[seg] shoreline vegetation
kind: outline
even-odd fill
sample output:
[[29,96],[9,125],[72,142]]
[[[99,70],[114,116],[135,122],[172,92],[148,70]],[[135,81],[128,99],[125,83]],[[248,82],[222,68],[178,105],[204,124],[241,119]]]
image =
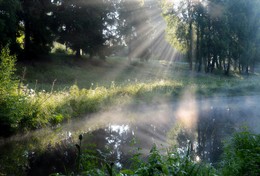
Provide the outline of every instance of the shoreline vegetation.
[[1,92],[1,132],[2,136],[8,136],[15,133],[25,131],[32,130],[48,126],[56,125],[69,119],[79,117],[85,114],[92,113],[107,109],[112,106],[145,103],[149,104],[165,102],[176,101],[180,98],[185,91],[193,92],[195,98],[202,99],[204,98],[255,95],[258,91],[260,87],[259,76],[257,73],[253,75],[247,76],[240,75],[236,73],[229,77],[217,74],[199,74],[189,71],[188,64],[183,62],[173,62],[169,64],[169,61],[163,60],[151,60],[147,62],[134,61],[130,64],[123,58],[110,57],[105,61],[96,60],[92,61],[76,61],[68,56],[58,55],[51,55],[48,62],[36,62],[33,64],[15,63],[15,56],[11,56],[8,49],[3,49],[1,59],[2,59]]

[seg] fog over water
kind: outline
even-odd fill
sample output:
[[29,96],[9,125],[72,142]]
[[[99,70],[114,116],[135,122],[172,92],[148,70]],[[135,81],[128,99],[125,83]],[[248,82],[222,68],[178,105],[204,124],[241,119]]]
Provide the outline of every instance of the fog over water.
[[[100,151],[109,149],[110,159],[118,164],[119,167],[128,165],[128,158],[131,157],[131,151],[137,148],[142,148],[141,152],[145,155],[149,153],[151,147],[155,144],[160,148],[164,148],[176,145],[183,149],[187,148],[188,144],[191,140],[195,153],[202,159],[212,163],[217,162],[221,153],[222,142],[235,132],[241,130],[242,127],[246,127],[254,133],[260,133],[260,103],[260,95],[233,97],[224,97],[210,98],[201,100],[195,98],[191,92],[186,92],[180,101],[157,104],[136,104],[125,106],[121,106],[114,107],[109,110],[86,116],[85,118],[75,119],[54,129],[44,129],[29,133],[25,135],[16,136],[0,141],[0,156],[4,157],[11,156],[16,153],[15,157],[31,160],[30,155],[37,156],[37,150],[56,146],[57,150],[53,149],[50,151],[56,151],[56,155],[52,154],[46,154],[45,159],[54,162],[52,165],[61,165],[48,157],[57,157],[57,151],[61,151],[61,157],[65,153],[68,161],[73,160],[75,156],[75,144],[78,143],[78,135],[83,133],[82,147],[90,149],[91,143],[96,147],[92,148]],[[31,161],[31,171],[32,175],[38,172],[39,165],[34,164],[40,162],[44,170],[48,171],[42,163],[46,162],[42,157],[36,158]],[[59,171],[58,166],[57,168],[48,172]],[[71,152],[71,158],[68,156]],[[62,141],[60,145],[58,141]]]

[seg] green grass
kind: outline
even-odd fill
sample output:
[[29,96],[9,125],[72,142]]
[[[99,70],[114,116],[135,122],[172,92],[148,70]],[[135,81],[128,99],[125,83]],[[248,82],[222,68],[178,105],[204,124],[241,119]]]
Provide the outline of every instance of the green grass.
[[256,92],[260,86],[260,78],[258,75],[254,75],[247,77],[243,77],[239,75],[234,75],[229,77],[219,74],[215,75],[211,74],[205,74],[191,73],[188,69],[188,64],[181,62],[175,62],[170,64],[166,61],[151,60],[147,63],[142,63],[137,61],[133,61],[133,64],[129,64],[126,58],[113,57],[109,58],[105,62],[98,60],[89,61],[85,58],[78,60],[72,56],[59,55],[55,54],[46,62],[36,62],[33,66],[29,65],[20,65],[17,74],[22,75],[23,67],[26,67],[26,74],[24,84],[28,84],[29,88],[36,89],[39,91],[43,90],[50,92],[53,87],[55,91],[68,90],[72,85],[76,84],[80,89],[84,88],[86,89],[103,87],[110,89],[112,85],[118,87],[136,86],[136,89],[140,88],[141,83],[145,88],[157,82],[157,89],[165,90],[160,93],[169,93],[164,89],[172,89],[177,83],[181,89],[185,89],[189,87],[196,87],[198,96],[213,96],[222,94],[227,95],[240,95],[251,94],[251,92]]

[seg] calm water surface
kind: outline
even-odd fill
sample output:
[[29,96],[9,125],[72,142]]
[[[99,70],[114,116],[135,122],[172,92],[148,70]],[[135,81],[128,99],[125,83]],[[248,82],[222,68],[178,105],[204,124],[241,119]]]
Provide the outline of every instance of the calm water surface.
[[206,100],[197,100],[185,99],[177,103],[158,104],[150,105],[141,104],[124,107],[117,107],[107,111],[85,117],[81,119],[76,119],[51,129],[43,129],[23,135],[19,135],[6,139],[0,139],[0,174],[15,175],[46,175],[56,172],[65,172],[65,170],[74,170],[78,152],[75,144],[79,144],[78,135],[83,134],[81,146],[82,152],[93,152],[105,158],[109,161],[116,163],[116,167],[127,167],[130,163],[129,159],[139,148],[144,157],[148,154],[151,147],[155,144],[162,149],[176,145],[180,148],[186,148],[188,143],[192,143],[193,150],[200,159],[214,164],[219,158],[222,152],[222,141],[230,136],[233,132],[237,131],[243,126],[248,126],[254,133],[259,133],[260,111],[259,96],[246,96],[248,97],[222,98],[214,98]]

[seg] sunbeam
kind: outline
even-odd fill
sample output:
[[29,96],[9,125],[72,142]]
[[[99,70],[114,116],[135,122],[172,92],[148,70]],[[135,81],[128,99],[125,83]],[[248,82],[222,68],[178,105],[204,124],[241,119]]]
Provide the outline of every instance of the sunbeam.
[[195,95],[196,88],[194,87],[190,87],[185,91],[181,101],[178,109],[176,113],[176,116],[177,120],[187,128],[192,129],[196,128],[198,117],[198,110],[197,103],[195,99],[196,98]]

